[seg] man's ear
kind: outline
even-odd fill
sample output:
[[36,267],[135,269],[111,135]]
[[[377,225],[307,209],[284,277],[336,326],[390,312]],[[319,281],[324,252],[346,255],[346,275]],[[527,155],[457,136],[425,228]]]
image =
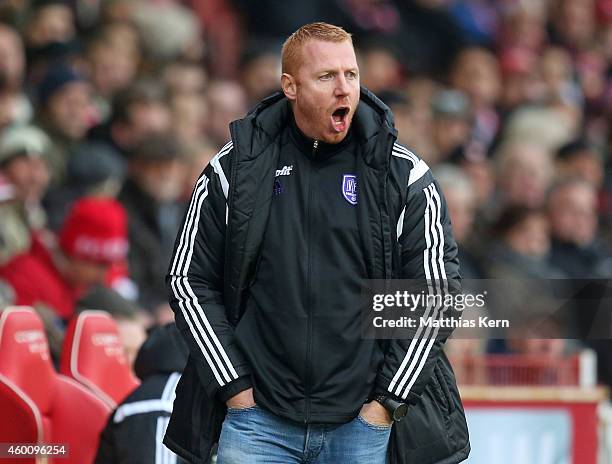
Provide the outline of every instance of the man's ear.
[[281,87],[283,92],[289,101],[294,101],[296,98],[297,90],[297,86],[295,78],[291,74],[283,73],[281,77]]

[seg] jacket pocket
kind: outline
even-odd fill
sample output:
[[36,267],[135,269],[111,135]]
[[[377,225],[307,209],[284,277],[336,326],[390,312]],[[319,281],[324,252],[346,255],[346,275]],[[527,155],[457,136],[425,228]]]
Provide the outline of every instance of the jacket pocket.
[[428,385],[435,400],[438,405],[443,412],[449,414],[451,411],[449,397],[445,394],[444,389],[441,385],[445,382],[441,376],[437,363],[433,371],[431,379],[430,384]]
[[434,369],[434,374],[437,380],[440,390],[442,396],[445,404],[449,412],[453,412],[455,409],[454,404],[446,377],[442,371],[442,368],[439,362],[437,362]]
[[177,387],[176,396],[170,421],[166,431],[164,442],[174,452],[188,461],[198,464],[202,464],[208,461],[213,445],[218,439],[225,414],[225,408],[223,404],[209,398],[197,375],[194,358],[189,358]]
[[432,375],[432,380],[426,387],[419,401],[415,404],[409,407],[406,417],[401,421],[395,423],[392,429],[391,438],[389,446],[389,464],[431,464],[443,462],[452,454],[452,444],[449,438],[449,430],[451,426],[451,417],[440,400],[440,395],[435,385],[437,381]]

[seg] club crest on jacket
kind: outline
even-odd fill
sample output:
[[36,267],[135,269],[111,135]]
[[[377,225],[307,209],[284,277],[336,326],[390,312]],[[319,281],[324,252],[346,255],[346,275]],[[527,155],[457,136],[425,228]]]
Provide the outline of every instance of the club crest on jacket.
[[355,175],[351,174],[344,174],[342,182],[342,193],[344,197],[350,204],[355,205],[357,204],[357,180]]

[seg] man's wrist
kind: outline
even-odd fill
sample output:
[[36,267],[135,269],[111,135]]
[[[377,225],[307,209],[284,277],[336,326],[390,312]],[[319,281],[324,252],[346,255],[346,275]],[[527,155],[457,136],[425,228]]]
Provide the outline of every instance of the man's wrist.
[[252,383],[250,375],[240,377],[221,388],[218,390],[217,397],[221,402],[225,403],[232,398],[241,392],[247,390],[252,387]]
[[253,396],[253,389],[248,389],[241,392],[231,398],[226,402],[226,407],[235,409],[238,408],[240,409],[245,408],[249,408],[255,405],[255,402]]
[[373,401],[383,407],[390,417],[390,421],[397,422],[401,421],[405,416],[407,412],[407,404],[405,403],[383,394],[378,394],[374,396]]
[[372,404],[371,408],[372,407],[376,408],[376,409],[379,413],[380,414],[385,416],[388,423],[392,423],[393,419],[390,413],[384,405],[377,400],[375,399],[371,402]]

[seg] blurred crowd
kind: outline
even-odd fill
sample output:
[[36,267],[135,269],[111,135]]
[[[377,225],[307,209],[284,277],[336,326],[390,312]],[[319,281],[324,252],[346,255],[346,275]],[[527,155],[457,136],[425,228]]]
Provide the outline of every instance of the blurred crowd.
[[[92,308],[109,310],[119,322],[128,352],[135,356],[148,328],[173,320],[163,281],[176,234],[194,183],[208,161],[229,138],[228,124],[279,87],[281,42],[303,23],[324,20],[344,27],[355,36],[362,82],[393,110],[401,142],[423,158],[435,172],[448,201],[454,233],[460,247],[462,278],[612,278],[612,168],[612,1],[606,0],[271,0],[6,0],[0,3],[0,307],[11,304],[33,305],[44,315],[52,343],[61,340],[63,325],[77,310]],[[601,341],[598,350],[605,380],[612,381],[612,344]],[[560,353],[569,347],[553,342],[500,348]],[[500,350],[482,343],[463,343],[456,350]]]

